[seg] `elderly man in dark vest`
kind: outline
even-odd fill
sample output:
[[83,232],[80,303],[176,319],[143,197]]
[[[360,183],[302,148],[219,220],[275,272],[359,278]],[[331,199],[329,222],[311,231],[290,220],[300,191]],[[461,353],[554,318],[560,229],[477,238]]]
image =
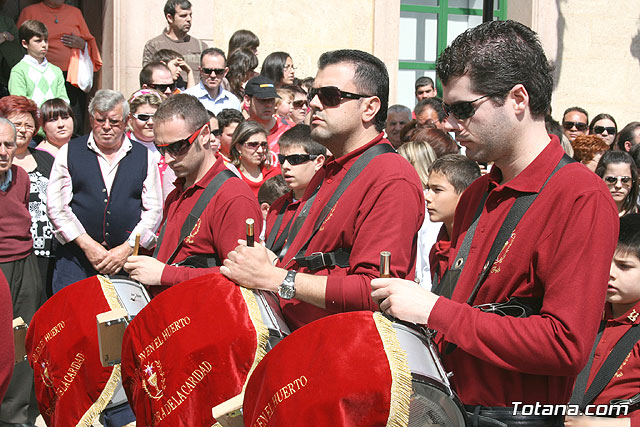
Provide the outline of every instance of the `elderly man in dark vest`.
[[48,189],[48,214],[53,224],[56,238],[63,244],[58,250],[52,288],[55,292],[70,284],[96,274],[114,275],[119,273],[128,256],[132,254],[136,236],[140,234],[140,245],[149,249],[155,245],[155,234],[162,217],[162,196],[158,168],[146,148],[140,144],[130,141],[125,134],[128,119],[129,107],[122,94],[112,90],[104,89],[97,92],[89,105],[91,133],[71,141],[59,151],[51,173]]

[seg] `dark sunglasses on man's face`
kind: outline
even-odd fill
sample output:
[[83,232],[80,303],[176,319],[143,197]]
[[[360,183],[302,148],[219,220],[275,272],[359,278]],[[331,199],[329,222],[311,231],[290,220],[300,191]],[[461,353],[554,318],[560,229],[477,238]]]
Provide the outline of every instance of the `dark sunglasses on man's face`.
[[338,106],[343,98],[352,99],[357,99],[371,97],[371,95],[367,95],[357,94],[340,90],[340,89],[334,86],[324,86],[326,87],[314,88],[313,87],[309,90],[307,99],[310,104],[313,99],[317,95],[321,103],[326,107],[333,107]]
[[214,129],[216,130],[211,130],[211,133],[216,137],[217,137],[221,136],[222,132],[222,130],[220,129]]
[[164,144],[156,144],[156,147],[163,157],[167,152],[174,156],[178,156],[184,154],[196,139],[207,124],[205,124],[194,132],[190,136],[186,138],[172,143]]
[[141,121],[146,122],[154,116],[153,114],[139,114],[133,113],[132,116],[137,119]]
[[587,123],[579,122],[567,121],[563,121],[562,125],[565,130],[571,130],[575,125],[575,128],[579,131],[583,131],[587,130],[588,126]]
[[282,165],[287,161],[291,166],[302,164],[318,157],[318,154],[298,154],[286,155],[278,154],[278,162]]
[[147,86],[153,89],[155,89],[161,92],[161,93],[165,93],[168,88],[171,92],[175,90],[176,86],[175,81],[174,83],[168,84],[148,84]]
[[212,75],[210,74],[214,73],[218,76],[221,76],[223,73],[224,75],[225,69],[223,68],[219,69],[205,68],[201,68],[202,73],[208,75]]
[[442,106],[447,116],[452,115],[459,120],[463,120],[467,119],[471,117],[475,114],[476,109],[473,104],[478,101],[488,97],[494,96],[500,93],[492,93],[480,97],[470,101],[462,101],[456,102],[450,105],[442,101]]
[[606,130],[608,135],[614,135],[616,132],[616,128],[614,127],[594,126],[594,133],[597,134],[603,134]]

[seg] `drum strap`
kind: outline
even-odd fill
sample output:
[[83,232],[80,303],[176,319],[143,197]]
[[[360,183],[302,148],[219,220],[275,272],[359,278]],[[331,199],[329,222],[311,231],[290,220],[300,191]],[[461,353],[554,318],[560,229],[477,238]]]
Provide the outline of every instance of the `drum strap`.
[[598,396],[610,381],[629,353],[640,339],[640,324],[633,324],[630,328],[620,339],[615,345],[601,367],[596,374],[589,388],[586,387],[595,355],[596,348],[602,336],[606,323],[604,320],[600,326],[599,331],[587,364],[577,377],[573,393],[571,397],[570,404],[577,404],[582,411]]
[[290,228],[293,221],[293,217],[288,223],[282,233],[280,233],[280,238],[276,240],[282,224],[285,212],[290,204],[288,198],[278,213],[276,220],[273,227],[271,231],[267,237],[266,246],[268,248],[277,254],[279,250],[283,247],[284,241],[286,239],[285,234],[288,234]]
[[[231,170],[225,169],[217,174],[206,187],[198,199],[182,226],[178,245],[168,259],[166,264],[171,264],[182,247],[184,240],[192,231],[206,207],[212,198],[226,181],[231,178],[239,178]],[[160,249],[166,228],[167,221],[165,221],[159,236],[155,251],[152,257],[156,258]]]
[[[319,251],[308,256],[304,256],[310,242],[322,226],[326,218],[333,209],[350,184],[354,181],[372,160],[379,155],[387,153],[396,153],[396,151],[390,144],[378,144],[371,147],[364,152],[349,169],[340,183],[322,210],[316,221],[312,232],[306,241],[301,247],[298,253],[294,259],[300,266],[306,267],[313,271],[338,265],[343,268],[349,266],[349,256],[350,250],[345,248],[339,248],[335,251],[323,253]],[[288,239],[293,240],[294,235]]]

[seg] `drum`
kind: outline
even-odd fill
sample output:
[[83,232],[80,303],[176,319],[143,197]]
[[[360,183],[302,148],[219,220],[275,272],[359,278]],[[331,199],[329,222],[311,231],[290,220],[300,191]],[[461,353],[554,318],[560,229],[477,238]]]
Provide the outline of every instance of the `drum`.
[[277,295],[271,292],[259,290],[253,290],[262,320],[269,332],[268,342],[266,347],[266,351],[270,351],[276,344],[283,340],[286,336],[290,334],[290,331],[283,318],[279,304],[279,300]]
[[393,327],[402,348],[406,351],[408,364],[412,375],[412,395],[410,405],[409,427],[429,425],[452,426],[467,426],[467,419],[464,407],[452,389],[446,373],[441,363],[438,351],[428,332],[414,324],[406,323],[387,316],[393,323]]

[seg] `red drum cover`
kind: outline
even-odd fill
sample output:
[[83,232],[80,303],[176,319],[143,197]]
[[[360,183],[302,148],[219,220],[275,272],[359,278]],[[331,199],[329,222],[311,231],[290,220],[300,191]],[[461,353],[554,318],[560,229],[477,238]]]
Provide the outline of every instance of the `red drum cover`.
[[125,331],[122,355],[123,384],[138,425],[190,426],[211,425],[215,422],[212,416],[212,408],[241,393],[249,375],[264,355],[268,332],[263,323],[252,291],[239,287],[218,273],[192,279],[167,289],[154,298],[135,318]]
[[94,276],[66,287],[55,294],[35,313],[29,327],[26,339],[26,347],[30,365],[34,370],[35,386],[39,409],[48,426],[90,426],[109,402],[120,379],[120,365],[109,367],[103,367],[100,361],[96,319],[97,314],[123,307],[119,303],[114,287],[109,280],[101,276]]
[[379,313],[361,311],[338,314],[317,320],[295,331],[271,350],[257,367],[248,382],[243,403],[243,412],[245,427],[323,425],[363,427],[376,426],[407,426],[409,419],[409,406],[412,384],[411,373],[407,364],[406,353],[401,348],[391,323]]

